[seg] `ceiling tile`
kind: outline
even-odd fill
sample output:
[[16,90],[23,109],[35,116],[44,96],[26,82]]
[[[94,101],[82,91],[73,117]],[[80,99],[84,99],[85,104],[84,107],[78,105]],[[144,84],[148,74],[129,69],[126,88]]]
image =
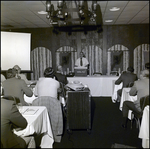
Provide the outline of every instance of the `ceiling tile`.
[[[4,25],[9,25],[14,24],[12,25],[19,27],[17,28],[24,27],[21,23],[25,23],[29,22],[28,26],[25,27],[29,27],[31,24],[33,28],[37,28],[37,24],[38,22],[38,27],[43,27],[43,24],[47,26],[48,25],[49,27],[49,21],[50,20],[46,19],[46,15],[39,15],[38,12],[39,11],[43,10],[44,12],[46,9],[46,1],[1,1],[1,25],[6,24]],[[100,4],[103,20],[108,19],[113,19],[113,23],[106,23],[103,21],[104,26],[105,25],[110,25],[135,23],[136,24],[137,22],[144,23],[149,23],[149,1],[97,1],[98,4]],[[115,6],[120,8],[120,10],[116,12],[110,12],[109,9]],[[75,2],[73,1],[66,1],[67,5],[71,5],[75,8]],[[54,4],[55,10],[57,9],[57,1],[52,1],[50,2]],[[73,18],[78,18],[78,14],[77,12],[73,12]],[[92,1],[87,1],[88,2],[88,6],[91,10],[91,7]],[[20,25],[20,26],[17,25],[21,24]],[[42,22],[44,23],[39,23]]]

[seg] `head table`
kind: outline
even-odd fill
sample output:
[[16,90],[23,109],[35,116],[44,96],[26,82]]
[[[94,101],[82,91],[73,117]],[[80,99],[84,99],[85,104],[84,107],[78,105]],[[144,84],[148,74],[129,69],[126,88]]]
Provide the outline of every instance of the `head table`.
[[42,134],[44,134],[41,141],[40,147],[43,148],[52,148],[54,140],[53,137],[51,126],[48,114],[46,107],[42,106],[23,106],[18,108],[21,114],[25,117],[28,123],[27,127],[24,129],[20,131],[13,130],[15,131],[13,132],[19,136],[27,136],[37,134],[37,135]]
[[118,76],[109,75],[111,76],[104,75],[100,75],[102,76],[95,76],[79,77],[67,77],[67,79],[70,83],[77,80],[78,81],[80,81],[83,85],[87,85],[91,92],[91,96],[100,97],[100,96],[107,97],[111,97],[114,91],[114,86],[115,86],[114,82],[118,79]]

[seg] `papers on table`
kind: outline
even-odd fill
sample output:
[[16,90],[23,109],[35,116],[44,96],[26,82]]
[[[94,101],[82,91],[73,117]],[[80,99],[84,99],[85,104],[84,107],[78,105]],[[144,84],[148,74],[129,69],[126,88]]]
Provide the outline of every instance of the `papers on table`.
[[35,109],[29,108],[28,108],[24,110],[23,109],[19,110],[21,114],[22,113],[24,115],[33,115],[40,109],[36,108],[37,109],[33,108]]

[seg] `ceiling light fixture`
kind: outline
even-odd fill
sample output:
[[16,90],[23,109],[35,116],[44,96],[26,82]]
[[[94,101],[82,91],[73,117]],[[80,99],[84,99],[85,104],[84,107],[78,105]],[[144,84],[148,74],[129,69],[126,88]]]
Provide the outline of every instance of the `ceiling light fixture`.
[[47,14],[47,12],[45,11],[38,11],[38,14]]
[[[68,26],[71,31],[85,31],[86,33],[85,29],[88,30],[96,30],[98,29],[102,31],[102,26],[103,24],[102,19],[102,15],[101,11],[100,6],[97,2],[98,1],[92,1],[91,10],[88,7],[88,2],[84,0],[85,1],[74,1],[76,5],[76,8],[71,8],[70,6],[72,5],[67,5],[67,1],[57,1],[57,10],[54,9],[54,5],[52,3],[53,1],[46,0],[46,11],[47,13],[46,18],[49,19],[50,24],[53,25],[55,21],[56,22],[54,26],[59,28],[60,31],[62,29],[59,27],[63,27],[64,31],[68,30]],[[78,18],[74,18],[73,19],[72,12],[76,12],[78,14]]]
[[113,20],[105,20],[105,22],[110,23],[108,22],[113,22]]
[[121,9],[117,7],[112,7],[112,8],[108,10],[113,11],[117,11]]

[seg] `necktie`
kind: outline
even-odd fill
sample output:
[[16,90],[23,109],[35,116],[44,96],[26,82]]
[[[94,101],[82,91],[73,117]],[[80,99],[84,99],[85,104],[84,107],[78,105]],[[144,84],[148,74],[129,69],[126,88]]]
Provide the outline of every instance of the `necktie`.
[[83,65],[82,60],[82,58],[80,58],[80,65],[82,66]]

